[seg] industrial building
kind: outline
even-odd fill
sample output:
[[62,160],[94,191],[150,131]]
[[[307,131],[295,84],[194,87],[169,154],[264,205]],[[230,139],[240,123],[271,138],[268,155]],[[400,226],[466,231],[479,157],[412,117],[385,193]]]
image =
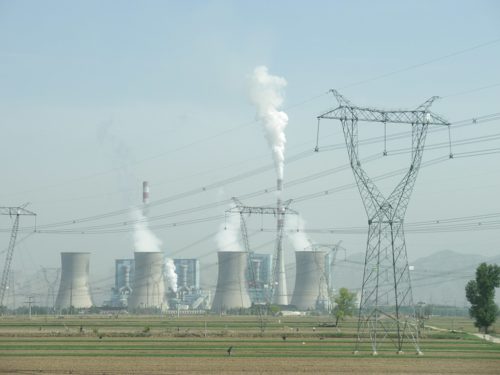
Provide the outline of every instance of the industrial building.
[[172,291],[167,293],[168,299],[168,303],[171,309],[184,310],[192,310],[209,309],[210,292],[200,289],[200,263],[198,259],[190,258],[184,258],[182,259],[173,259],[177,276],[177,282],[178,286],[176,294]]
[[89,277],[90,253],[86,252],[63,252],[61,255],[61,279],[58,293],[54,307],[58,310],[72,307],[77,309],[82,308],[90,308],[93,304],[90,292]]
[[112,307],[125,308],[128,306],[128,300],[132,290],[132,281],[134,277],[135,265],[134,259],[115,259],[115,284],[112,290],[112,294],[111,299],[108,304]]
[[182,289],[187,290],[200,289],[200,264],[198,259],[173,259],[176,271],[178,277],[177,281],[179,290]]
[[272,296],[271,294],[272,276],[272,254],[262,254],[252,253],[249,258],[246,270],[246,277],[249,294],[252,302],[255,303],[269,303]]

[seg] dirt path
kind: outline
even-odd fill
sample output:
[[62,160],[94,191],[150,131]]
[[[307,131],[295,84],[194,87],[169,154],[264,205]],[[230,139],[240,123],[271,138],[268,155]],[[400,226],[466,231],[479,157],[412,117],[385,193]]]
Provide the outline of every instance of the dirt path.
[[[470,334],[485,340],[498,344],[500,344],[500,338],[495,337],[490,335],[478,333],[476,333],[464,332]],[[433,326],[428,325],[424,326],[433,330],[440,331],[451,332],[451,330],[441,328]]]
[[500,338],[494,337],[490,335],[478,333],[474,333],[473,335],[485,340],[495,343],[500,344]]

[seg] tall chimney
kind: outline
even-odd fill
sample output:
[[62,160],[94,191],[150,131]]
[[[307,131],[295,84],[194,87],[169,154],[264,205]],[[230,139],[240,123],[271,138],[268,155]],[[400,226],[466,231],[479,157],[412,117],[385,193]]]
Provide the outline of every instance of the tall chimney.
[[149,182],[147,181],[143,181],[143,204],[146,205],[149,203],[149,199],[150,191]]
[[277,254],[276,261],[276,270],[277,274],[275,279],[273,303],[280,305],[287,305],[288,301],[285,268],[285,262],[282,244],[284,217],[284,210],[281,197],[283,186],[283,181],[280,177],[277,181],[277,190],[278,194],[277,205],[277,239],[276,250]]

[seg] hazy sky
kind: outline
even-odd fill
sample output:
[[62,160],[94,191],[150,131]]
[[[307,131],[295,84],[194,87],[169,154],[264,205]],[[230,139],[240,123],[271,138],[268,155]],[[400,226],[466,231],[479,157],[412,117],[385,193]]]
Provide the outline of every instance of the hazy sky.
[[[2,133],[2,183],[0,187],[0,205],[13,207],[30,201],[29,208],[37,213],[38,232],[18,244],[13,269],[34,272],[41,267],[58,267],[60,251],[90,251],[94,285],[108,295],[114,259],[132,257],[133,245],[128,207],[140,204],[142,180],[151,181],[151,203],[151,224],[166,253],[174,257],[200,256],[206,272],[215,273],[215,241],[229,197],[261,192],[243,202],[250,205],[266,205],[275,202],[275,175],[268,145],[249,97],[249,80],[255,66],[266,65],[270,73],[287,79],[284,108],[288,115],[286,156],[285,183],[305,178],[284,190],[285,199],[297,199],[291,206],[300,211],[308,229],[360,227],[352,233],[309,234],[314,241],[325,243],[342,241],[348,253],[365,252],[367,219],[357,189],[351,188],[310,199],[298,198],[355,182],[348,168],[334,174],[327,171],[347,164],[346,147],[327,148],[344,142],[338,121],[323,122],[320,139],[321,152],[315,154],[316,116],[337,104],[327,90],[337,88],[354,103],[385,108],[415,108],[434,94],[444,97],[431,108],[453,123],[500,112],[500,5],[499,1],[231,1],[0,1],[0,121]],[[407,212],[406,223],[500,213],[500,153],[448,160],[422,168]],[[406,238],[410,260],[444,249],[490,256],[499,254],[499,230],[484,230],[439,232],[436,225],[420,234],[408,231]],[[499,119],[473,125],[468,120],[451,131],[455,154],[500,148]],[[367,171],[374,177],[408,165],[408,154],[391,156],[391,150],[409,147],[409,137],[388,143],[389,156],[366,164]],[[248,223],[252,246],[267,244],[258,251],[272,252],[273,218],[250,217]],[[375,124],[360,128],[360,139],[383,136],[383,125]],[[429,132],[427,145],[447,146],[448,132]],[[0,217],[2,249],[7,246],[12,219]],[[449,154],[447,147],[429,148],[424,155],[424,163]],[[384,143],[378,142],[361,149],[362,155],[382,154]],[[23,216],[19,237],[22,241],[35,221]],[[387,193],[398,181],[392,178],[377,183]],[[410,130],[404,124],[387,127],[388,135]],[[270,168],[232,181],[220,182],[265,167]],[[287,263],[292,262],[292,248],[287,245]],[[222,204],[201,210],[197,207],[216,202]],[[487,219],[480,217],[467,223],[481,222]]]

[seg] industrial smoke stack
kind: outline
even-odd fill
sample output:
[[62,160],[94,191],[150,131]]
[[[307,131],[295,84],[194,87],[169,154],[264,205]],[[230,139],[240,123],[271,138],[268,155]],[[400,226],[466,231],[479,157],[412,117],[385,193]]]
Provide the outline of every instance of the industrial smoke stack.
[[326,270],[325,266],[326,252],[322,251],[296,251],[296,278],[294,291],[292,297],[291,304],[296,306],[299,310],[313,310],[317,308],[317,302],[321,303],[324,299],[328,297],[328,293],[326,281]]
[[149,199],[150,191],[149,182],[147,181],[143,181],[143,204],[146,205],[149,203]]
[[212,306],[212,311],[219,313],[230,309],[247,308],[251,306],[251,302],[246,285],[245,272],[247,261],[247,253],[238,251],[218,251],[218,277],[216,290]]
[[285,268],[285,262],[282,244],[283,237],[284,215],[284,211],[281,197],[283,186],[283,180],[279,177],[277,180],[277,190],[278,194],[277,205],[277,244],[276,271],[277,273],[275,281],[276,283],[274,291],[273,303],[280,305],[287,305],[288,301]]
[[60,285],[55,305],[56,309],[68,308],[72,306],[75,308],[89,308],[93,305],[89,285],[89,269],[90,253],[86,252],[70,253],[72,252],[63,252],[61,255],[61,278]]
[[162,252],[134,252],[135,263],[134,278],[128,305],[130,309],[145,308],[161,308],[165,307],[164,297],[165,291],[163,276],[163,271],[164,257]]

